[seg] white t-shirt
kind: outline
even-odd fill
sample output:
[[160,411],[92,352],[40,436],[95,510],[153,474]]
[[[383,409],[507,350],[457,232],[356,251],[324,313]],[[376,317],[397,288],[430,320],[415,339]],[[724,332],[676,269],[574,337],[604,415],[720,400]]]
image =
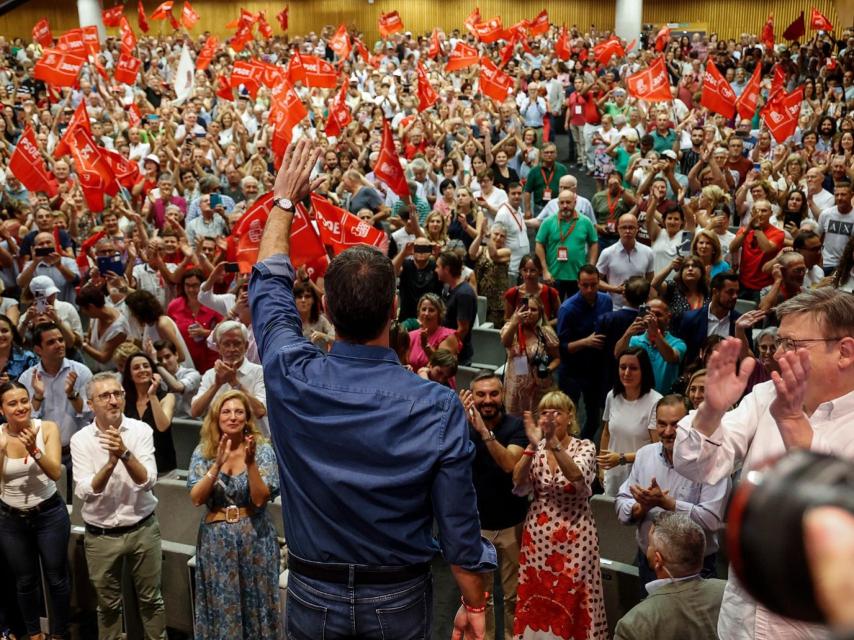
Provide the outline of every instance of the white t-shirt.
[[[613,245],[607,248],[600,254],[596,267],[607,283],[616,286],[620,286],[629,278],[637,275],[644,276],[648,273],[653,272],[654,265],[653,250],[637,241],[630,254],[619,241]],[[614,309],[619,310],[624,304],[624,297],[618,293],[611,293]]]
[[[656,424],[655,409],[656,403],[663,396],[652,388],[648,393],[635,400],[628,400],[622,395],[614,395],[614,390],[608,391],[602,421],[607,421],[610,436],[608,450],[619,453],[633,453],[643,446],[651,442],[650,430],[654,429]],[[625,464],[605,471],[605,494],[616,498],[621,485],[628,477],[632,464]]]
[[824,268],[834,267],[838,264],[848,240],[854,233],[854,212],[850,211],[846,214],[841,214],[835,206],[822,212],[818,219],[819,232],[823,237],[822,255]]
[[523,257],[530,252],[530,244],[526,227],[523,215],[520,211],[513,211],[509,203],[505,203],[499,209],[495,217],[495,224],[500,223],[506,230],[507,238],[506,245],[511,251],[511,258],[508,271],[512,274],[518,274],[520,262]]
[[[679,230],[671,239],[666,230],[662,228],[652,246],[654,261],[654,271],[657,273],[661,271],[677,257],[677,248],[687,246],[687,251],[683,251],[681,255],[690,255],[690,241],[693,234],[685,230]],[[676,274],[671,274],[673,278]]]

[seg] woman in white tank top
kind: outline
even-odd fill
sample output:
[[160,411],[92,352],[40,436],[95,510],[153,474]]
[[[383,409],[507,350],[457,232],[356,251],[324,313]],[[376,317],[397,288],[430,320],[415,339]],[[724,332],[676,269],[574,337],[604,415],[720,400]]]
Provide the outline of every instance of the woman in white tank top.
[[0,411],[8,422],[0,428],[0,550],[12,571],[16,587],[18,604],[23,616],[30,639],[46,639],[40,630],[41,590],[40,561],[46,574],[52,606],[50,638],[67,638],[70,603],[70,584],[67,560],[67,552],[70,533],[70,522],[66,505],[57,491],[55,482],[61,474],[61,442],[58,426],[53,422],[33,419],[29,394],[25,386],[17,382],[8,382],[0,386]]

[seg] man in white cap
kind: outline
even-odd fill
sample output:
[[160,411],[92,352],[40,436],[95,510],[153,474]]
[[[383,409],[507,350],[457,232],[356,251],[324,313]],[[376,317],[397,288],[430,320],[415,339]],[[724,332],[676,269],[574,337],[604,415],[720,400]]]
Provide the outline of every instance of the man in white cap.
[[23,334],[39,324],[46,322],[56,323],[62,333],[68,349],[73,350],[75,346],[81,343],[83,334],[81,320],[75,305],[58,299],[59,290],[49,276],[40,275],[35,277],[30,281],[29,288],[34,300],[26,312],[19,321],[19,332]]

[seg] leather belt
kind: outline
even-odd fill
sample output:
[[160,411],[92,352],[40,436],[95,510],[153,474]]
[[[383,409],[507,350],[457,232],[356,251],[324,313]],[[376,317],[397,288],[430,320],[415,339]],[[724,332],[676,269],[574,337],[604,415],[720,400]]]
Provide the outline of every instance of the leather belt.
[[205,517],[205,523],[208,524],[220,522],[235,523],[247,517],[251,517],[257,513],[256,509],[250,506],[244,507],[232,506],[227,507],[214,510],[208,512]]
[[353,567],[354,581],[357,584],[383,585],[404,582],[428,574],[431,567],[430,563],[421,563],[412,565],[393,567],[377,567],[341,564],[324,564],[305,561],[289,553],[288,560],[288,569],[298,575],[321,581],[343,584],[348,584],[350,580],[350,568]]
[[33,507],[28,509],[21,509],[12,507],[1,501],[0,502],[0,512],[10,516],[23,517],[32,517],[56,505],[57,503],[62,502],[60,494],[57,492],[50,497]]
[[153,511],[134,524],[110,528],[104,528],[86,523],[85,526],[86,532],[96,536],[107,535],[119,535],[131,532],[138,529],[154,516],[154,511]]

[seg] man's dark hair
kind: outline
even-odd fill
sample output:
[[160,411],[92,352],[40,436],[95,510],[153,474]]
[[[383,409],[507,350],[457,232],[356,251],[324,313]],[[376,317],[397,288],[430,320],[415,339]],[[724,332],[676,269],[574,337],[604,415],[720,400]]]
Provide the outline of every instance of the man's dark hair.
[[512,190],[518,188],[522,188],[522,186],[520,182],[516,181],[511,181],[507,186],[506,192],[508,193]]
[[845,178],[841,178],[841,179],[834,181],[834,189],[841,188],[847,188],[848,190],[852,190],[852,183],[849,179]]
[[469,388],[471,388],[477,383],[486,380],[497,379],[501,384],[501,377],[493,371],[487,370],[482,370],[477,374],[476,374],[469,384]]
[[438,261],[440,261],[442,266],[448,269],[451,275],[455,278],[459,278],[462,272],[462,268],[463,264],[461,259],[454,251],[443,251],[438,257]]
[[724,287],[726,282],[734,281],[738,283],[739,279],[737,274],[731,271],[727,271],[718,274],[713,277],[710,284],[710,291],[719,291]]
[[597,276],[597,278],[600,278],[600,274],[595,266],[591,264],[586,264],[579,268],[578,275],[584,274]]
[[337,334],[346,339],[358,343],[363,343],[377,338],[386,326],[391,318],[395,294],[395,273],[391,260],[374,249],[363,247],[356,247],[345,250],[334,259],[327,270],[325,278],[325,288],[327,312]]
[[167,349],[173,353],[173,354],[178,355],[178,351],[177,348],[171,340],[162,339],[164,340],[158,340],[153,343],[154,351],[159,351],[163,349]]
[[103,308],[106,304],[106,299],[103,291],[101,288],[91,285],[87,285],[82,287],[77,295],[76,302],[77,307],[82,309],[84,307],[91,305],[99,309]]
[[150,292],[143,290],[137,290],[126,297],[125,302],[132,315],[136,317],[138,320],[147,325],[156,323],[159,317],[164,315],[164,310],[162,305],[156,297]]
[[684,395],[673,393],[664,396],[658,400],[655,407],[657,411],[660,407],[669,406],[680,406],[685,409],[686,414],[690,412],[692,408],[688,399]]
[[793,241],[793,249],[797,250],[805,248],[806,242],[814,238],[821,238],[816,232],[808,229],[806,230],[801,230],[795,237]]
[[628,306],[636,308],[648,300],[651,284],[647,279],[640,275],[631,277],[625,281],[625,287],[624,296]]
[[32,342],[34,346],[42,346],[42,337],[44,333],[55,330],[60,330],[60,327],[56,324],[52,322],[47,322],[36,325],[32,331]]

